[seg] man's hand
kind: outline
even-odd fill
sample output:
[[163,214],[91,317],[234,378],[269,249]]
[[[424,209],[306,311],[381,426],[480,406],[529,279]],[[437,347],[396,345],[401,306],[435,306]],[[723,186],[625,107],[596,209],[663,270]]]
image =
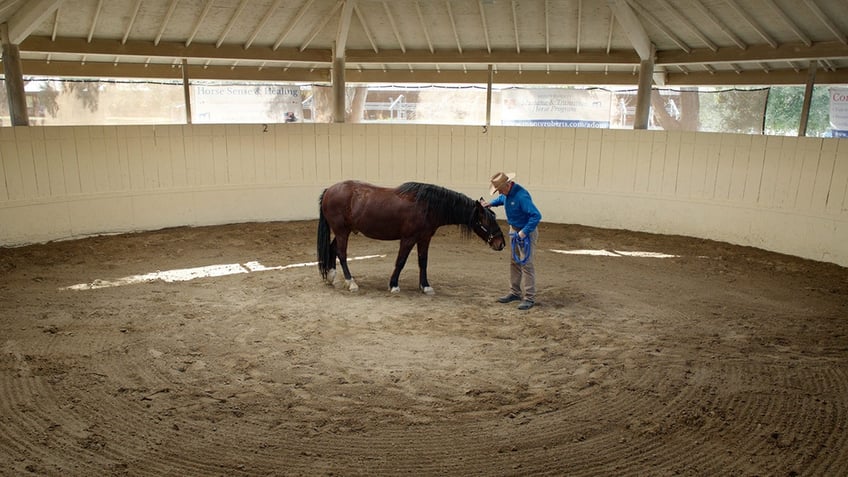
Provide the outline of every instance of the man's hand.
[[519,230],[518,237],[523,240],[526,236],[524,232]]
[[481,197],[479,200],[479,203],[485,208],[489,208],[491,207],[490,203]]

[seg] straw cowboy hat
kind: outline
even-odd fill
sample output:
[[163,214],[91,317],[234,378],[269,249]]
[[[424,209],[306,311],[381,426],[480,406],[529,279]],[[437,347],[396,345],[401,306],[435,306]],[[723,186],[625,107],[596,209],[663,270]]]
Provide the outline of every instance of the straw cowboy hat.
[[490,195],[494,195],[497,191],[497,189],[501,187],[507,183],[515,178],[516,173],[508,173],[498,172],[491,178]]

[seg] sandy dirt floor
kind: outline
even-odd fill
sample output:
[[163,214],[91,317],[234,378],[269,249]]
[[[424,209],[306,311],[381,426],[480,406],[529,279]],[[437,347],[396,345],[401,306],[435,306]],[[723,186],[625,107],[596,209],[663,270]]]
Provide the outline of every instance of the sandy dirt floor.
[[[356,293],[322,284],[316,265],[281,267],[315,261],[315,221],[186,228],[78,240],[0,250],[0,475],[92,476],[97,475],[251,476],[266,475],[615,475],[848,476],[848,269],[713,241],[542,223],[537,261],[539,305],[524,313],[494,300],[507,291],[508,251],[494,252],[477,238],[463,239],[455,227],[442,228],[432,242],[429,278],[437,293],[432,297],[417,292],[417,263],[411,259],[401,278],[401,294],[393,295],[386,290],[398,243],[352,237],[351,256],[379,255],[351,262],[361,290]],[[219,276],[167,282],[167,271],[224,265]],[[608,255],[562,254],[551,250],[608,250]],[[637,257],[624,252],[651,252],[675,257]]]

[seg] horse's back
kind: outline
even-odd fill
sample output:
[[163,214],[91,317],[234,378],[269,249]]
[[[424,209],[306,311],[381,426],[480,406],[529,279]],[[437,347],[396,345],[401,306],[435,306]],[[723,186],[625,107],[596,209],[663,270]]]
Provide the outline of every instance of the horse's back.
[[408,235],[417,233],[424,218],[424,209],[417,206],[415,200],[397,189],[377,186],[366,182],[354,180],[348,180],[332,185],[325,191],[321,206],[334,231],[339,232],[344,230],[360,232],[368,237],[381,240],[395,240]]
[[389,189],[377,186],[363,181],[355,180],[346,180],[334,184],[327,188],[323,193],[321,199],[321,207],[324,213],[329,216],[343,214],[348,214],[352,211],[367,204],[373,200],[373,196],[381,197],[388,193]]
[[329,207],[336,207],[342,204],[350,204],[355,201],[360,201],[365,199],[375,192],[389,190],[363,181],[355,180],[347,180],[333,184],[325,190],[322,197],[322,206],[326,212]]
[[374,185],[370,183],[358,180],[345,180],[332,185],[326,189],[325,194],[344,196],[352,196],[357,193],[384,190],[388,190],[388,189]]

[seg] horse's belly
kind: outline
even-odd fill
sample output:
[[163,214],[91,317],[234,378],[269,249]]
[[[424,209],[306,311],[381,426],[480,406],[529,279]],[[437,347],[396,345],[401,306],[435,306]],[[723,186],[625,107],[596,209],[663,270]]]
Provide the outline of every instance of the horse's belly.
[[352,221],[353,229],[367,237],[379,240],[396,240],[416,234],[424,225],[424,217],[407,202],[403,201],[393,200],[380,203],[370,203],[368,207],[357,207],[352,210]]
[[379,240],[398,240],[402,238],[402,234],[399,225],[386,224],[383,226],[378,227],[370,226],[357,228],[357,231],[369,238]]

